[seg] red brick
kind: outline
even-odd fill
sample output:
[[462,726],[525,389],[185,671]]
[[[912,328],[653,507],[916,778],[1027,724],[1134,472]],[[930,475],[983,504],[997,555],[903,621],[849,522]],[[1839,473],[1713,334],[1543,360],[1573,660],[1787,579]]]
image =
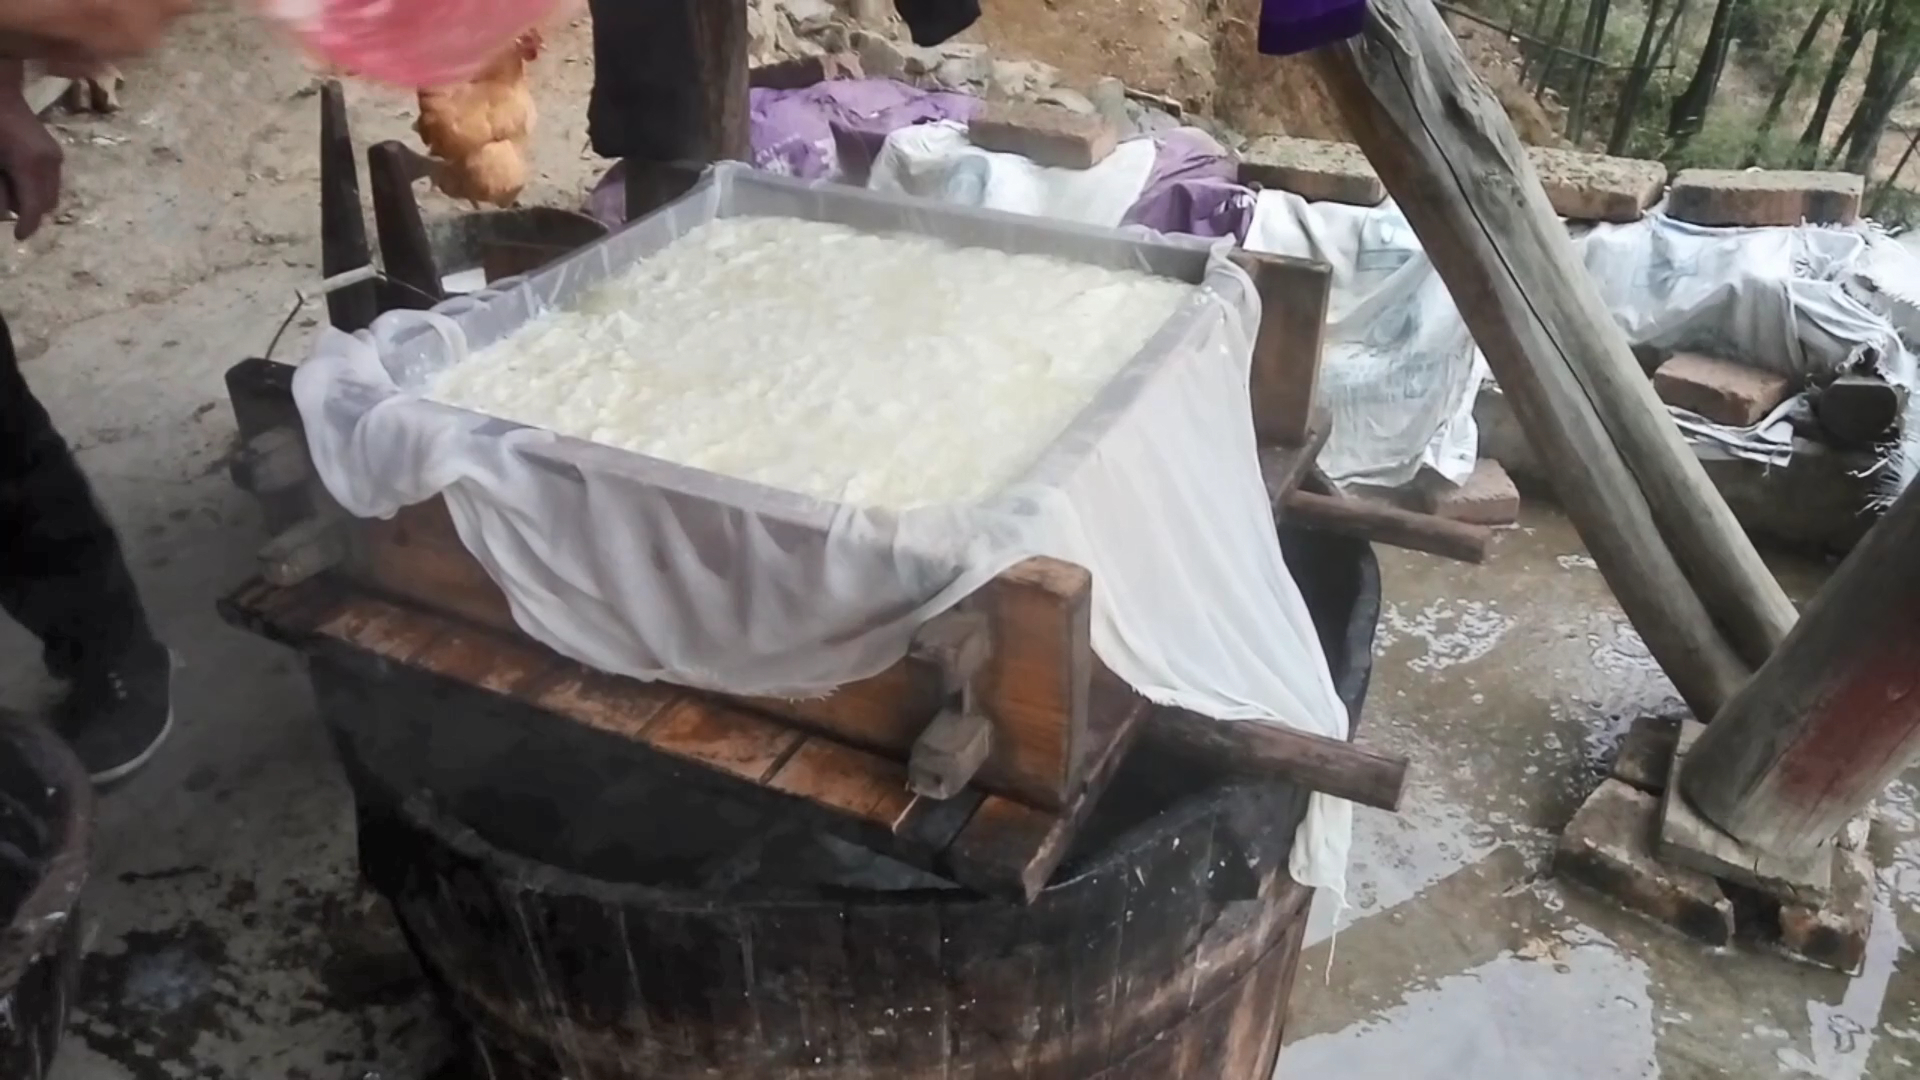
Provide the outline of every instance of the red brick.
[[1654,384],[1659,397],[1668,404],[1686,409],[1714,422],[1735,427],[1751,427],[1792,395],[1790,378],[1734,362],[1681,352],[1664,363],[1655,371]]
[[1387,197],[1384,185],[1364,154],[1354,144],[1283,136],[1268,136],[1254,140],[1242,153],[1238,173],[1241,182],[1294,193],[1306,199],[1366,206],[1377,206]]
[[1563,833],[1553,857],[1555,875],[1595,890],[1629,908],[1716,947],[1730,943],[1735,929],[1731,902],[1711,875],[1659,861],[1652,852],[1653,835],[1659,820],[1659,800],[1618,780],[1608,778],[1586,801]]
[[1574,221],[1630,222],[1639,220],[1664,192],[1669,172],[1660,161],[1624,158],[1546,147],[1528,147],[1529,157],[1556,214]]
[[1793,226],[1805,223],[1829,225],[1851,224],[1858,219],[1864,186],[1863,178],[1855,174],[1827,172],[1700,170],[1685,170],[1675,177],[1664,211],[1677,220],[1710,226]]
[[1079,169],[1087,169],[1108,157],[1118,145],[1118,134],[1112,123],[1097,115],[1084,115],[1056,106],[1028,103],[990,102],[968,127],[973,144],[987,150],[1020,154],[1042,165]]
[[1518,521],[1520,508],[1520,496],[1516,486],[1500,463],[1490,459],[1481,459],[1465,483],[1436,497],[1433,511],[1437,516],[1468,524],[1488,526],[1512,525]]
[[1634,720],[1628,733],[1622,740],[1611,768],[1611,776],[1651,795],[1661,794],[1666,787],[1670,766],[1677,747],[1681,726],[1679,717],[1641,717]]
[[1816,907],[1786,903],[1780,907],[1781,945],[1788,951],[1810,962],[1850,973],[1858,970],[1863,963],[1873,914],[1875,874],[1867,852],[1844,850],[1834,852],[1833,896],[1823,905]]

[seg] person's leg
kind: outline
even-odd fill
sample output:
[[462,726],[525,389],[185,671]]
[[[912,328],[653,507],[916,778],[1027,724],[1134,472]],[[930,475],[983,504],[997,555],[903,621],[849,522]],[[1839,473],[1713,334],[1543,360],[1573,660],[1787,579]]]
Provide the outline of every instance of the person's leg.
[[589,133],[594,153],[609,159],[633,158],[645,162],[706,161],[718,155],[706,144],[716,103],[702,99],[692,6],[682,0],[667,2],[635,2],[631,0],[589,0],[594,50],[594,78],[589,105]]
[[0,317],[0,606],[40,639],[50,672],[73,683],[55,720],[98,782],[117,780],[146,762],[170,728],[170,655],[153,634],[118,541],[70,451],[23,378],[4,319]]

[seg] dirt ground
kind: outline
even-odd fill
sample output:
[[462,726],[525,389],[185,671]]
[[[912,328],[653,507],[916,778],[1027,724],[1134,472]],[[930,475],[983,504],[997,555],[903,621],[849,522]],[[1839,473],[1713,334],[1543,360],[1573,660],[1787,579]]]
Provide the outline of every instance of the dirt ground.
[[[161,631],[180,652],[178,734],[148,770],[100,801],[95,879],[87,901],[91,950],[57,1080],[424,1080],[447,1051],[444,1032],[385,910],[356,880],[350,799],[294,656],[220,623],[212,602],[249,575],[262,534],[257,512],[223,475],[232,433],[221,377],[230,364],[264,349],[299,290],[318,279],[314,78],[247,19],[222,6],[192,17],[168,50],[130,69],[123,114],[65,120],[70,198],[60,224],[4,257],[13,287],[4,308],[30,346],[27,376],[77,450],[122,534]],[[1912,1077],[1920,1057],[1920,968],[1907,942],[1920,927],[1920,830],[1914,774],[1890,791],[1876,822],[1876,920],[1867,967],[1853,976],[1821,972],[1761,950],[1709,951],[1554,882],[1545,872],[1550,843],[1632,717],[1675,703],[1563,518],[1535,507],[1479,569],[1384,552],[1387,606],[1363,742],[1412,757],[1415,782],[1402,815],[1360,814],[1346,910],[1322,904],[1299,985],[1280,1075],[1332,1077],[1695,1078],[1775,1076],[1852,1080]],[[544,119],[534,152],[536,201],[573,206],[600,166],[584,151],[585,37],[578,26],[559,35],[535,76]],[[0,701],[33,709],[50,693],[31,641],[0,625]],[[351,109],[360,141],[403,136],[412,113],[407,97],[355,87]],[[1786,567],[1802,594],[1818,572]],[[298,357],[306,344],[296,333],[280,355]]]

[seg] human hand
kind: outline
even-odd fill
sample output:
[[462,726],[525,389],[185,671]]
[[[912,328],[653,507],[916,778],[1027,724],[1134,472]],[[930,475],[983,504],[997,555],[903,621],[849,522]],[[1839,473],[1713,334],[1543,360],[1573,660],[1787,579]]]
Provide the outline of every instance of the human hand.
[[56,65],[116,60],[142,53],[157,45],[169,23],[190,9],[192,0],[0,0],[0,56],[48,61]]
[[0,211],[11,211],[16,220],[15,233],[17,239],[26,240],[36,232],[44,218],[59,202],[64,153],[60,145],[19,94],[17,87],[0,87]]

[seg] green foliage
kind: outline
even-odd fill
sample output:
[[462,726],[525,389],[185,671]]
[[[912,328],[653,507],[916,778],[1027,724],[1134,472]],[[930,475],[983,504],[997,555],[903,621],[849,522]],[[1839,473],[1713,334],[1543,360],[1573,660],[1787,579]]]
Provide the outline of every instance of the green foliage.
[[1721,109],[1709,115],[1699,134],[1682,146],[1666,146],[1658,154],[1673,168],[1705,168],[1726,169],[1746,167],[1750,155],[1755,158],[1753,163],[1765,168],[1793,168],[1797,142],[1797,131],[1776,129],[1756,145],[1760,116],[1749,112]]
[[[1839,31],[1854,0],[1835,0],[1796,80],[1776,129],[1761,139],[1759,130],[1762,111],[1791,67],[1794,53],[1823,0],[1742,0],[1734,12],[1732,67],[1739,68],[1739,79],[1723,79],[1702,131],[1682,146],[1672,145],[1664,132],[1674,100],[1699,62],[1714,0],[1692,0],[1677,33],[1677,48],[1652,60],[1656,66],[1673,61],[1674,70],[1656,70],[1640,96],[1625,154],[1662,158],[1677,166],[1741,167],[1751,163],[1774,168],[1794,168],[1797,142],[1813,95],[1827,69]],[[1596,71],[1592,79],[1584,141],[1605,140],[1642,36],[1653,0],[1614,0],[1597,55],[1618,69]],[[1542,34],[1550,34],[1562,0],[1448,0],[1529,33],[1540,20]],[[1564,60],[1555,66],[1552,88],[1564,102],[1577,82],[1582,65]],[[1574,50],[1592,0],[1573,0],[1564,46]],[[1848,86],[1859,87],[1875,42],[1871,36],[1855,62]],[[1920,20],[1920,0],[1891,0],[1899,14]],[[1845,121],[1852,100],[1844,94],[1834,122]],[[1660,25],[1664,25],[1675,0],[1661,0]],[[1920,180],[1920,165],[1915,165],[1912,180]]]
[[1909,228],[1920,226],[1920,193],[1903,186],[1884,190],[1877,195],[1869,209],[1870,215],[1878,222],[1890,228]]

